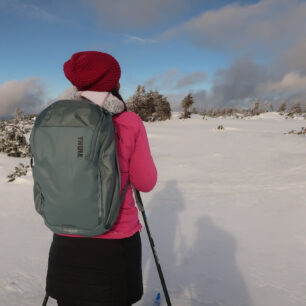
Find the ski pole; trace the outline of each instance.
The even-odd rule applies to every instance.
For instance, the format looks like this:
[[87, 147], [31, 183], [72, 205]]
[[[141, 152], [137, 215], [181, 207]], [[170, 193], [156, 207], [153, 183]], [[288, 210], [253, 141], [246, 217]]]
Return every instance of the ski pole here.
[[162, 286], [166, 300], [168, 306], [171, 306], [171, 302], [170, 299], [166, 285], [161, 267], [155, 248], [155, 245], [149, 228], [147, 219], [145, 211], [139, 190], [138, 192], [133, 185], [131, 185], [135, 195], [136, 203], [138, 207], [138, 208], [142, 214], [146, 229], [149, 239], [151, 247], [155, 261], [158, 272]]
[[46, 306], [47, 304], [47, 300], [48, 302], [49, 295], [46, 293], [42, 306]]

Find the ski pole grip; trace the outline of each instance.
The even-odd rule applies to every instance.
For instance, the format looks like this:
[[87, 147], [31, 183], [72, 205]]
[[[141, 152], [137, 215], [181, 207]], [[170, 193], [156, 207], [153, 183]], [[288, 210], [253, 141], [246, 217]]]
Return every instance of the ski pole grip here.
[[136, 188], [131, 184], [132, 189], [134, 193], [137, 206], [139, 210], [139, 211], [144, 212], [143, 204], [142, 203], [138, 189], [137, 191]]

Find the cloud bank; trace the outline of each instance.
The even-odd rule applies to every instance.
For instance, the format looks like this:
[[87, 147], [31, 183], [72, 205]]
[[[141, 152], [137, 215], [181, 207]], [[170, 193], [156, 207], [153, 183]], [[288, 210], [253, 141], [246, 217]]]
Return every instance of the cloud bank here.
[[[306, 106], [306, 76], [298, 72], [289, 72], [284, 74], [274, 73], [274, 66], [270, 67], [269, 65], [256, 63], [252, 56], [244, 56], [233, 61], [229, 67], [216, 71], [211, 81], [212, 85], [210, 90], [200, 89], [193, 89], [189, 87], [189, 81], [196, 75], [200, 75], [200, 80], [204, 80], [205, 73], [195, 72], [177, 79], [178, 70], [174, 69], [166, 71], [148, 80], [144, 85], [157, 86], [157, 90], [162, 90], [171, 103], [173, 110], [181, 110], [180, 102], [187, 93], [191, 92], [194, 98], [196, 108], [200, 111], [204, 108], [208, 109], [211, 108], [234, 107], [246, 108], [251, 106], [256, 99], [260, 99], [263, 102], [267, 101], [277, 106], [285, 99], [289, 104], [299, 101]], [[176, 86], [185, 80], [186, 87], [182, 86], [180, 92], [175, 92]]]
[[14, 115], [17, 108], [21, 109], [25, 113], [36, 113], [41, 110], [44, 105], [45, 89], [44, 85], [36, 78], [27, 78], [21, 81], [13, 80], [6, 82], [0, 86], [0, 116]]
[[231, 4], [216, 10], [210, 10], [203, 13], [199, 16], [191, 18], [190, 20], [166, 31], [161, 36], [166, 39], [180, 35], [189, 39], [197, 46], [203, 48], [222, 48], [236, 52], [240, 50], [247, 51], [254, 50], [254, 47], [258, 51], [277, 50], [300, 40], [304, 40], [305, 33], [302, 29], [306, 29], [306, 3], [298, 0], [262, 0], [254, 4], [244, 5]]
[[305, 88], [306, 72], [306, 2], [298, 0], [262, 0], [255, 3], [242, 5], [234, 4], [229, 4], [218, 9], [206, 11], [198, 16], [192, 18], [187, 21], [169, 29], [158, 38], [167, 40], [176, 38], [187, 39], [200, 49], [218, 50], [231, 55], [234, 61], [227, 67], [216, 71], [212, 81], [212, 86], [209, 92], [204, 90], [193, 91], [197, 104], [206, 107], [214, 107], [233, 106], [248, 107], [257, 98], [277, 104], [284, 99], [290, 102], [298, 100], [302, 103], [306, 104], [306, 92]]

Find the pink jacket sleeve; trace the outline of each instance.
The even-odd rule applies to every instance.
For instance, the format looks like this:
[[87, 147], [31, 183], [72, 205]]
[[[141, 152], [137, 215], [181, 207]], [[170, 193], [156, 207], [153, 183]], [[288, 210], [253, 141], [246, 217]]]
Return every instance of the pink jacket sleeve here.
[[129, 166], [129, 175], [131, 184], [138, 190], [142, 192], [147, 192], [151, 191], [154, 187], [156, 183], [157, 179], [157, 171], [153, 159], [151, 155], [149, 144], [145, 127], [140, 117], [136, 116], [137, 118], [138, 131], [136, 132], [135, 147], [134, 151], [131, 156]]

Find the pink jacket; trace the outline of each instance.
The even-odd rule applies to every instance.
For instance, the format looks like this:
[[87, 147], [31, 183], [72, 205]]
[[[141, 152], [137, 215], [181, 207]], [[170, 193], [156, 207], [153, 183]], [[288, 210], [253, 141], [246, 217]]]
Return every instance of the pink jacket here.
[[[114, 117], [113, 121], [116, 131], [116, 144], [119, 161], [121, 176], [121, 191], [122, 191], [129, 177], [131, 184], [138, 190], [142, 192], [149, 192], [155, 186], [157, 179], [157, 173], [155, 165], [151, 155], [150, 149], [146, 132], [144, 125], [140, 117], [135, 112], [124, 112], [119, 115]], [[129, 185], [116, 222], [112, 228], [103, 235], [95, 236], [95, 238], [110, 239], [119, 239], [131, 236], [142, 228], [138, 218], [138, 213], [133, 196], [131, 186]], [[80, 237], [75, 235], [67, 235], [65, 236]]]

